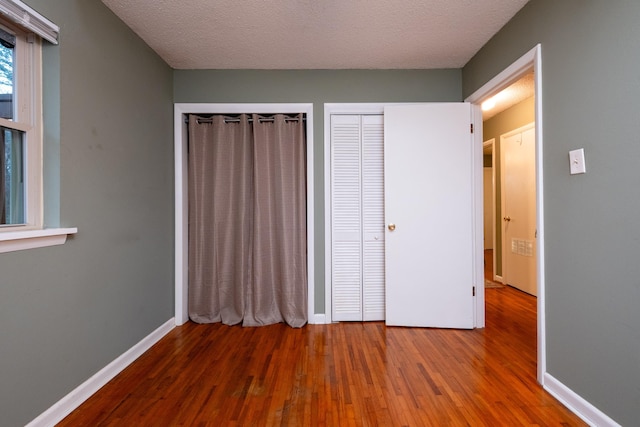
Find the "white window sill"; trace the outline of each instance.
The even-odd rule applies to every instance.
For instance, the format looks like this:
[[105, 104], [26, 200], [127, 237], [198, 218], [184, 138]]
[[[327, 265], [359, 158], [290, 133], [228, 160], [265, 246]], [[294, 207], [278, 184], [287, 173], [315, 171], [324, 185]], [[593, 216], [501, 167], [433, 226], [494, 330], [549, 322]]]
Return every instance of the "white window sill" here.
[[65, 243], [68, 235], [77, 233], [77, 228], [53, 228], [49, 229], [43, 229], [7, 232], [0, 232], [0, 253], [10, 252], [28, 249], [44, 247], [57, 245], [61, 245]]

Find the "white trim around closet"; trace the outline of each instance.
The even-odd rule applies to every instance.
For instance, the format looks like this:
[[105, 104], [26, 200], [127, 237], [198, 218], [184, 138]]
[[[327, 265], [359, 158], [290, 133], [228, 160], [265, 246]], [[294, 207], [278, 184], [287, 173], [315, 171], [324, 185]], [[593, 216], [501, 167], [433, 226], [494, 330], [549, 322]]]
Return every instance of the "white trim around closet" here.
[[314, 265], [315, 261], [314, 240], [315, 229], [314, 224], [314, 184], [313, 103], [229, 104], [205, 103], [175, 103], [174, 108], [174, 138], [175, 216], [175, 317], [176, 325], [182, 325], [188, 321], [188, 187], [187, 160], [187, 130], [183, 115], [191, 113], [198, 114], [233, 114], [252, 113], [265, 114], [288, 113], [302, 113], [306, 114], [307, 160], [307, 270], [308, 278], [308, 323], [324, 323], [324, 316], [315, 314], [315, 304]]

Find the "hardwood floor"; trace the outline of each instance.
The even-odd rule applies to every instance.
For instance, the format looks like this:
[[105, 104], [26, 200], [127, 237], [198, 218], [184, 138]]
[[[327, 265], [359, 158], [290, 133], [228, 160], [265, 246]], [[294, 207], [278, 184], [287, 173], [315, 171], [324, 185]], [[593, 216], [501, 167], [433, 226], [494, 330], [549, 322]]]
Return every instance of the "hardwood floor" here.
[[449, 330], [387, 327], [382, 323], [342, 323], [330, 325], [310, 325], [298, 330], [281, 325], [252, 328], [189, 324], [177, 328], [64, 420], [59, 426], [512, 426], [530, 425], [551, 426], [576, 426], [585, 424], [536, 384], [536, 298], [509, 287], [486, 290], [486, 328], [475, 330]]

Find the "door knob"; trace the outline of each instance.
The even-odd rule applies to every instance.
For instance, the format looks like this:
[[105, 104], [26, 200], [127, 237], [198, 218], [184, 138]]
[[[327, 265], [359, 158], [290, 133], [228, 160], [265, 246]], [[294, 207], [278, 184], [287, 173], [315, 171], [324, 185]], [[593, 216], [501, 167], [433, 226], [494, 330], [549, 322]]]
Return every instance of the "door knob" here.
[[392, 223], [391, 222], [388, 226], [389, 231], [394, 231], [396, 227], [396, 225]]
[[507, 217], [503, 217], [503, 220], [507, 222], [510, 222], [511, 220], [510, 216], [505, 216]]

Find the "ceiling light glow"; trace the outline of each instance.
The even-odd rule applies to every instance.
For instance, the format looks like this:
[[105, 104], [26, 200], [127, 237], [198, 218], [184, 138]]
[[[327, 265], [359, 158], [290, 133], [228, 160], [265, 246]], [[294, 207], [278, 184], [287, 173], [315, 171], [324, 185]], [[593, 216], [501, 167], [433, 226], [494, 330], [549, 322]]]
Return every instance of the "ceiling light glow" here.
[[490, 110], [495, 107], [495, 99], [493, 98], [491, 98], [481, 104], [481, 107], [483, 111], [487, 111]]

